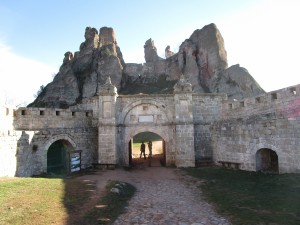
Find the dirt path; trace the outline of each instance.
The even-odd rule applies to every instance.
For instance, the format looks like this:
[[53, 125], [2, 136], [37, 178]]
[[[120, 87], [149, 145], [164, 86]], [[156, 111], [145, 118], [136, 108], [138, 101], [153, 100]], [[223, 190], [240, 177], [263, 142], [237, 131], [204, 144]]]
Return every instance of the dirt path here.
[[178, 169], [161, 167], [149, 167], [136, 170], [126, 171], [121, 169], [100, 171], [93, 175], [82, 176], [80, 179], [87, 179], [96, 180], [99, 191], [103, 190], [108, 180], [117, 180], [133, 184], [137, 189], [136, 193], [129, 203], [129, 205], [125, 213], [120, 216], [114, 224], [118, 225], [129, 224], [162, 224], [166, 225], [171, 224], [173, 225], [178, 224], [182, 225], [189, 224], [197, 225], [212, 224], [224, 225], [230, 224], [226, 218], [222, 217], [216, 213], [211, 205], [204, 200], [201, 193], [197, 187], [200, 183], [196, 180], [188, 176], [183, 176], [182, 172]]

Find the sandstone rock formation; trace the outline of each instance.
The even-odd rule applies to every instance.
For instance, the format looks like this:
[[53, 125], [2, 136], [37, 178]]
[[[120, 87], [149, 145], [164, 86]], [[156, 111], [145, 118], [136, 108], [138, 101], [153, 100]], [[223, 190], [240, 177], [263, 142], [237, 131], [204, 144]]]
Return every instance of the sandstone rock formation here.
[[170, 49], [170, 46], [168, 45], [165, 50], [165, 55], [166, 59], [174, 55], [174, 51], [173, 53]]
[[99, 36], [97, 29], [93, 28], [87, 27], [85, 31], [85, 41], [80, 46], [80, 50], [73, 55], [71, 52], [66, 52], [63, 61], [63, 63], [53, 81], [47, 85], [43, 91], [34, 102], [28, 105], [34, 107], [53, 107], [66, 108], [81, 101], [82, 98], [87, 98], [95, 95], [99, 85], [104, 84], [108, 76], [119, 90], [121, 84], [122, 72], [125, 65], [121, 51], [117, 44], [114, 32], [112, 28], [104, 27], [100, 29]]
[[146, 63], [151, 62], [155, 62], [159, 60], [162, 60], [162, 58], [160, 58], [157, 54], [157, 50], [154, 44], [154, 42], [151, 38], [145, 42], [144, 49], [145, 59]]
[[211, 79], [208, 85], [212, 93], [226, 93], [228, 96], [228, 98], [237, 99], [241, 99], [247, 97], [259, 95], [263, 93], [263, 92], [259, 85], [253, 78], [246, 69], [237, 64], [230, 67], [218, 73], [214, 79]]
[[[220, 33], [215, 24], [208, 24], [201, 29], [193, 32], [193, 34], [180, 45], [178, 53], [172, 55], [163, 60], [151, 60], [145, 47], [145, 64], [127, 64], [123, 71], [122, 88], [118, 91], [122, 94], [147, 93], [173, 93], [173, 86], [179, 79], [182, 73], [185, 77], [193, 86], [193, 91], [203, 93], [224, 93], [228, 94], [230, 98], [240, 99], [244, 97], [265, 93], [255, 81], [248, 72], [241, 68], [235, 67], [227, 69], [227, 54], [224, 45], [224, 41]], [[153, 42], [150, 38], [146, 43], [154, 49], [152, 56], [156, 57], [156, 49]], [[234, 76], [239, 81], [234, 85], [228, 86]], [[168, 46], [165, 50], [166, 56], [169, 50]]]
[[163, 59], [157, 55], [157, 50], [152, 39], [148, 39], [145, 43], [144, 48], [145, 60], [145, 64], [125, 63], [120, 49], [117, 43], [113, 28], [103, 27], [98, 31], [94, 28], [87, 27], [85, 31], [85, 40], [80, 46], [80, 50], [73, 55], [71, 52], [66, 52], [62, 64], [58, 73], [52, 82], [47, 85], [43, 91], [30, 106], [35, 107], [59, 107], [64, 108], [79, 103], [82, 99], [96, 95], [98, 87], [104, 84], [109, 76], [112, 82], [117, 88], [119, 94], [154, 93], [173, 93], [173, 87], [183, 73], [186, 80], [191, 83], [194, 92], [205, 93], [227, 93], [229, 98], [239, 99], [265, 93], [247, 71], [247, 70], [237, 65], [227, 68], [227, 56], [223, 39], [215, 24], [209, 24], [198, 30], [194, 31], [192, 35], [181, 44], [177, 53], [172, 53], [169, 46], [165, 49], [166, 59]]

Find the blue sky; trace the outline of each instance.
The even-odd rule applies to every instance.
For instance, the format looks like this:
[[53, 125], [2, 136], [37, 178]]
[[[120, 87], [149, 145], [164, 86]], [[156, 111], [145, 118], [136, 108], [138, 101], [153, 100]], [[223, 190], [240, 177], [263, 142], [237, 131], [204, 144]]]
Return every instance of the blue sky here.
[[0, 0], [0, 72], [1, 76], [0, 91], [0, 103], [20, 104], [24, 102], [30, 103], [40, 86], [50, 82], [62, 63], [64, 53], [68, 51], [75, 52], [84, 40], [84, 31], [87, 26], [98, 28], [105, 26], [113, 27], [126, 63], [133, 62], [140, 63], [144, 62], [143, 45], [147, 39], [152, 38], [158, 50], [158, 54], [163, 57], [165, 46], [170, 45], [173, 51], [178, 50], [179, 45], [195, 31], [210, 23], [215, 23], [223, 36], [227, 53], [229, 65], [239, 64], [247, 69], [250, 73], [266, 91], [271, 91], [300, 83], [298, 70], [300, 46], [300, 15], [300, 2], [296, 0], [183, 0], [161, 1], [155, 0], [149, 1], [125, 0], [113, 1], [79, 0], [75, 1], [65, 0], [28, 0], [24, 1], [10, 0]]

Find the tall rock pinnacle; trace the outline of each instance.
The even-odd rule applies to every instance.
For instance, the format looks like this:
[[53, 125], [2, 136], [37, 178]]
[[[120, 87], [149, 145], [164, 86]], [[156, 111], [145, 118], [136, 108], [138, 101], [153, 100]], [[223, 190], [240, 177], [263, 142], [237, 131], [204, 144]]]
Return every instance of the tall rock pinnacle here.
[[142, 93], [153, 94], [151, 93], [169, 94], [173, 93], [174, 86], [183, 74], [188, 83], [192, 84], [192, 91], [197, 93], [223, 93], [227, 94], [229, 98], [241, 99], [247, 97], [264, 93], [264, 91], [246, 70], [238, 65], [232, 66], [228, 68], [227, 55], [224, 45], [224, 41], [220, 32], [217, 28], [215, 24], [209, 24], [200, 29], [195, 30], [190, 37], [182, 42], [177, 53], [171, 52], [169, 46], [165, 49], [166, 59], [159, 57], [154, 42], [151, 38], [146, 41], [144, 46], [145, 64], [125, 63], [120, 49], [117, 43], [116, 37], [113, 28], [105, 27], [100, 28], [99, 33], [96, 28], [86, 27], [84, 36], [85, 40], [80, 46], [79, 50], [73, 54], [72, 52], [66, 52], [61, 66], [53, 81], [46, 86], [33, 103], [30, 104], [31, 107], [55, 107], [66, 108], [81, 102], [83, 99], [92, 97], [97, 94], [98, 87], [104, 85], [109, 76], [112, 84], [116, 87], [119, 94], [131, 94]]

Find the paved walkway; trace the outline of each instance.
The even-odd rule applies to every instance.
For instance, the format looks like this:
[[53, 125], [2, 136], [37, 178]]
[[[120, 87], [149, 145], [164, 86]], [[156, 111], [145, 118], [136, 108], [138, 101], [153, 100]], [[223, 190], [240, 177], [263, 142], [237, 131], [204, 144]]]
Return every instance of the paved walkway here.
[[107, 180], [117, 180], [133, 184], [137, 189], [136, 193], [129, 203], [125, 213], [120, 216], [114, 223], [116, 225], [132, 224], [171, 225], [226, 225], [230, 224], [227, 219], [217, 214], [211, 205], [205, 201], [198, 187], [200, 183], [199, 181], [188, 176], [183, 176], [181, 171], [179, 169], [160, 167], [149, 167], [131, 171], [118, 170], [99, 172], [98, 186], [101, 188], [105, 186]]

